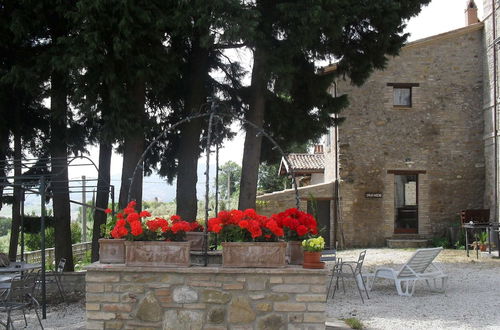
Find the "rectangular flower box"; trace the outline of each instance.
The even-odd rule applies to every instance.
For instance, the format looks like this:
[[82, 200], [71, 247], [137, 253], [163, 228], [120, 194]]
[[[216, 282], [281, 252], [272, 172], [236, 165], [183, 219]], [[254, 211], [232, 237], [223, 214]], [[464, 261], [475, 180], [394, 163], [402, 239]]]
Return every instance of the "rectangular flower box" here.
[[186, 240], [191, 243], [191, 251], [203, 251], [204, 233], [202, 232], [186, 232]]
[[287, 244], [284, 242], [222, 242], [222, 251], [223, 267], [246, 267], [269, 268], [284, 267], [286, 266], [285, 253]]
[[190, 242], [151, 241], [125, 241], [126, 253], [125, 265], [130, 266], [169, 267], [190, 267]]
[[124, 239], [108, 239], [102, 238], [98, 240], [99, 244], [99, 262], [105, 264], [121, 264], [125, 263], [125, 250]]

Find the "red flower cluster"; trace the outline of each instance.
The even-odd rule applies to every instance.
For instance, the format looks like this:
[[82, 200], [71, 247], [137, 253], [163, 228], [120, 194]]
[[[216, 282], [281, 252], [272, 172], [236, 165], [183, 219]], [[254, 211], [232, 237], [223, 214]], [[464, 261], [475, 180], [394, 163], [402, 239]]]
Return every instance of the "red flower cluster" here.
[[165, 239], [175, 241], [184, 240], [185, 232], [194, 230], [201, 226], [197, 223], [193, 224], [182, 220], [179, 216], [175, 215], [171, 217], [170, 221], [163, 218], [157, 217], [154, 219], [146, 221], [145, 226], [141, 219], [151, 217], [150, 212], [146, 211], [137, 212], [135, 209], [136, 203], [135, 201], [131, 201], [123, 211], [123, 213], [118, 213], [116, 225], [111, 232], [112, 237], [117, 238], [121, 238], [125, 237], [134, 240], [152, 240]]
[[208, 230], [212, 232], [220, 233], [224, 227], [229, 226], [240, 228], [249, 233], [252, 239], [261, 238], [259, 239], [269, 240], [275, 237], [282, 237], [284, 234], [283, 229], [277, 224], [275, 220], [258, 214], [252, 209], [248, 209], [244, 211], [237, 210], [225, 211], [221, 211], [216, 218], [209, 219], [208, 224]]
[[317, 223], [312, 215], [301, 211], [296, 208], [292, 208], [280, 213], [272, 215], [271, 218], [275, 220], [279, 226], [285, 230], [285, 238], [288, 240], [300, 240], [304, 239], [307, 234], [316, 235], [318, 232]]
[[135, 211], [136, 201], [131, 201], [123, 211], [123, 213], [117, 213], [117, 220], [116, 224], [114, 228], [111, 232], [112, 237], [117, 238], [121, 238], [126, 236], [130, 234], [133, 236], [138, 236], [143, 233], [143, 229], [140, 214]]

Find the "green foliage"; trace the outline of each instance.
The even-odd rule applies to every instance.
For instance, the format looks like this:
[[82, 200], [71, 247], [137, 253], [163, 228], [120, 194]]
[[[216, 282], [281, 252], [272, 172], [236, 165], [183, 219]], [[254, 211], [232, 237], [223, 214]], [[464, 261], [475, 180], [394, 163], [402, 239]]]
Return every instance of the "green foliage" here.
[[91, 250], [88, 250], [83, 257], [84, 258], [75, 258], [75, 271], [79, 271], [83, 270], [85, 266], [89, 265], [91, 262]]
[[451, 247], [451, 243], [449, 242], [448, 238], [444, 237], [434, 237], [432, 240], [432, 245], [435, 247], [442, 247], [446, 249]]
[[344, 322], [352, 329], [363, 329], [364, 327], [363, 323], [359, 320], [356, 318], [352, 317], [352, 318], [343, 319]]
[[8, 253], [9, 249], [10, 241], [10, 234], [8, 234], [0, 237], [0, 252]]
[[[35, 251], [41, 249], [41, 237], [40, 233], [33, 234], [27, 233], [25, 235], [25, 245], [27, 251]], [[75, 222], [71, 222], [71, 240], [72, 244], [81, 243], [81, 228], [79, 223]], [[45, 248], [51, 248], [55, 246], [55, 229], [50, 227], [45, 230]]]
[[11, 228], [12, 219], [10, 218], [0, 217], [0, 236], [4, 236], [8, 234]]
[[[239, 189], [241, 174], [241, 166], [236, 163], [232, 161], [228, 161], [220, 167], [218, 182], [220, 199], [228, 200], [232, 197], [239, 194]], [[230, 194], [228, 196], [228, 183], [229, 187]]]
[[167, 202], [147, 201], [143, 201], [143, 209], [149, 211], [153, 216], [158, 217], [169, 218], [173, 215], [175, 214], [176, 208], [176, 203], [174, 202]]
[[258, 184], [258, 191], [261, 193], [269, 193], [275, 191], [279, 191], [291, 186], [290, 179], [286, 176], [280, 176], [278, 172], [279, 170], [279, 164], [271, 164], [263, 163], [259, 165]]
[[480, 232], [477, 236], [477, 240], [478, 240], [480, 244], [487, 244], [489, 236], [487, 231], [482, 231], [484, 232]]

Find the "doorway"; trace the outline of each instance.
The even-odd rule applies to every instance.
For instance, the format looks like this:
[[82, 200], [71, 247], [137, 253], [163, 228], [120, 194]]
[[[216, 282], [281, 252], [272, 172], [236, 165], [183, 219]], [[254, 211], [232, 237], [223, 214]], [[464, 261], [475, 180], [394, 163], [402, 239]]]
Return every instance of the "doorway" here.
[[331, 208], [330, 204], [331, 200], [308, 200], [307, 205], [307, 213], [312, 214], [317, 221], [318, 229], [320, 231], [320, 235], [324, 237], [325, 243], [325, 248], [330, 248], [330, 210]]
[[418, 174], [396, 174], [394, 183], [395, 187], [395, 222], [394, 233], [414, 234], [418, 234]]

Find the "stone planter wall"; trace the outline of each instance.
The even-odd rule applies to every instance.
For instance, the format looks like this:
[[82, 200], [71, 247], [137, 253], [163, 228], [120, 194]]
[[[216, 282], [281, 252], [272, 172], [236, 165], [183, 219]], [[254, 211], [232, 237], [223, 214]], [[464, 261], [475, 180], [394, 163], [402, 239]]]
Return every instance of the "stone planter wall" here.
[[234, 329], [325, 329], [326, 288], [327, 270], [309, 270], [294, 266], [283, 268], [257, 269], [210, 267], [195, 267], [174, 269], [164, 268], [126, 267], [122, 265], [103, 265], [95, 263], [87, 267], [86, 284], [86, 297], [87, 329], [152, 329], [209, 329], [213, 330]]

